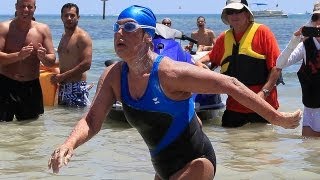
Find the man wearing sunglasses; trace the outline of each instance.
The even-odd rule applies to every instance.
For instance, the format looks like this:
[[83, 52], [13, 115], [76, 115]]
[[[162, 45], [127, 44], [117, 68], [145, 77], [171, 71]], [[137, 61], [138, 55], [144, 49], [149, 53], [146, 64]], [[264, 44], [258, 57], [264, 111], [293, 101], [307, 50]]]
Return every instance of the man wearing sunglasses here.
[[79, 17], [79, 9], [77, 5], [72, 3], [66, 3], [61, 9], [61, 19], [64, 25], [65, 32], [63, 34], [58, 47], [59, 63], [60, 73], [53, 76], [51, 79], [53, 83], [59, 83], [58, 104], [71, 107], [84, 107], [90, 105], [90, 102], [88, 98], [90, 86], [88, 86], [86, 81], [87, 77], [86, 72], [90, 69], [92, 60], [92, 41], [90, 35], [84, 30], [78, 26]]
[[[279, 72], [275, 67], [276, 60], [280, 53], [278, 45], [274, 35], [268, 27], [254, 22], [254, 18], [246, 0], [227, 0], [226, 5], [223, 9], [221, 16], [222, 20], [225, 24], [230, 26], [230, 29], [224, 32], [218, 37], [215, 45], [210, 53], [200, 59], [196, 64], [201, 67], [208, 68], [204, 63], [210, 61], [213, 67], [221, 66], [221, 73], [237, 78], [241, 82], [268, 102], [273, 108], [277, 109], [279, 106], [277, 99], [277, 91], [275, 86]], [[226, 109], [222, 118], [222, 126], [227, 127], [239, 127], [249, 123], [267, 123], [266, 120], [251, 110], [243, 106], [231, 96], [228, 96], [226, 104]]]
[[[314, 3], [313, 13], [311, 17], [310, 22], [300, 29], [294, 33], [294, 35], [287, 46], [280, 55], [277, 61], [277, 68], [281, 69], [285, 68], [302, 61], [301, 66], [297, 73], [301, 85], [302, 93], [302, 101], [304, 105], [303, 119], [302, 136], [312, 137], [320, 137], [320, 93], [319, 95], [320, 89], [320, 39], [319, 35], [320, 25], [320, 2]], [[304, 31], [303, 28], [309, 29], [309, 31]], [[303, 37], [308, 36], [310, 37]]]

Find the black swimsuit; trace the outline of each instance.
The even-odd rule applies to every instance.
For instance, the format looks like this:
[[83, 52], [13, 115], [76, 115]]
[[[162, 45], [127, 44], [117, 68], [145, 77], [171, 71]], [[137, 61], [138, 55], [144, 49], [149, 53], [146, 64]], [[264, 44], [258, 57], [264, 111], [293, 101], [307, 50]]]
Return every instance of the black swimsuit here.
[[138, 130], [141, 135], [148, 146], [150, 152], [153, 165], [158, 175], [163, 179], [167, 179], [176, 172], [184, 167], [186, 164], [195, 159], [203, 157], [211, 161], [214, 167], [216, 164], [216, 160], [214, 151], [210, 141], [204, 133], [196, 117], [196, 114], [194, 108], [194, 102], [192, 97], [185, 100], [178, 101], [172, 100], [166, 97], [160, 86], [158, 75], [158, 67], [162, 59], [162, 56], [158, 56], [154, 63], [145, 94], [138, 100], [132, 99], [129, 92], [127, 75], [128, 71], [127, 63], [122, 66], [121, 85], [121, 94], [124, 112], [129, 123]]

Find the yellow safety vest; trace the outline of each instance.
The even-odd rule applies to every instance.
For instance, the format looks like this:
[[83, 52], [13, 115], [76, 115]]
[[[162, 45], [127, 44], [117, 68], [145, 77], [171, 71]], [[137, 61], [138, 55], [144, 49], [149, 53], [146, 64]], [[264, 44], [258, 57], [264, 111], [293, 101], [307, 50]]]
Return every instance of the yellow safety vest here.
[[224, 47], [225, 51], [221, 63], [221, 73], [237, 78], [238, 80], [247, 85], [253, 85], [262, 84], [266, 82], [269, 73], [267, 69], [266, 61], [266, 56], [258, 53], [252, 50], [252, 44], [253, 38], [258, 28], [261, 24], [256, 23], [252, 23], [246, 31], [242, 37], [239, 43], [236, 42], [233, 34], [233, 30], [231, 28], [225, 32]]

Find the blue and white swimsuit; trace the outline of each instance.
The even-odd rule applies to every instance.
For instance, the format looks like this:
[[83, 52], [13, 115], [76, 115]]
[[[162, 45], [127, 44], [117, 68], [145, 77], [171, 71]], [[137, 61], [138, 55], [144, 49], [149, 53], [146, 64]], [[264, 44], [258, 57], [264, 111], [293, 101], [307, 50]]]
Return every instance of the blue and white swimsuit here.
[[126, 63], [122, 66], [121, 79], [121, 96], [124, 113], [129, 123], [138, 130], [146, 143], [149, 149], [153, 165], [158, 175], [163, 179], [167, 179], [176, 172], [184, 167], [188, 163], [193, 160], [202, 157], [209, 159], [215, 167], [216, 161], [215, 154], [211, 143], [205, 134], [204, 134], [196, 116], [194, 108], [194, 101], [192, 97], [185, 100], [176, 101], [168, 98], [164, 93], [161, 88], [158, 75], [158, 68], [163, 56], [158, 56], [153, 65], [153, 66], [145, 93], [139, 100], [136, 100], [131, 97], [129, 92], [127, 75], [128, 73], [128, 67]]

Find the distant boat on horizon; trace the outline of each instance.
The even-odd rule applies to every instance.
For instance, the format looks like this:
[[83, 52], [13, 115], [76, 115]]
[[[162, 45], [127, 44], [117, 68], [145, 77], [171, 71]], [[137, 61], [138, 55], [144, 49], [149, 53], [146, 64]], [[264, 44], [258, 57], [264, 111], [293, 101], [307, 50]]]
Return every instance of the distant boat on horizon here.
[[[265, 9], [261, 10], [260, 6], [263, 6], [264, 7], [268, 5], [269, 4], [263, 3], [252, 3], [252, 5], [254, 5], [258, 7], [258, 10], [252, 10], [252, 12], [254, 16], [254, 17], [258, 18], [263, 17], [267, 17], [284, 18], [288, 18], [288, 14], [284, 13], [282, 10], [270, 9]], [[276, 7], [278, 7], [278, 4], [276, 4]]]

